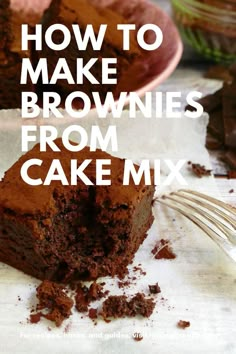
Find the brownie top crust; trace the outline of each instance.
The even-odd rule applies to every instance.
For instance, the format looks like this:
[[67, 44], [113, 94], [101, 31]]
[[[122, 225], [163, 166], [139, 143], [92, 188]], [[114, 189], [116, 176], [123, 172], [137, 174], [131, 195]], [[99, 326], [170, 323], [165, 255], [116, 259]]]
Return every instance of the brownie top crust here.
[[111, 165], [104, 168], [111, 170], [111, 175], [106, 177], [111, 180], [111, 186], [94, 186], [96, 189], [96, 203], [101, 204], [108, 203], [110, 208], [119, 205], [127, 206], [131, 204], [136, 204], [145, 192], [147, 187], [145, 188], [144, 179], [141, 180], [139, 185], [134, 184], [132, 177], [128, 186], [123, 186], [124, 160], [119, 158], [114, 157], [105, 152], [98, 150], [91, 152], [88, 147], [79, 152], [71, 152], [65, 149], [61, 139], [58, 139], [54, 141], [59, 148], [61, 152], [54, 152], [51, 150], [44, 152], [40, 152], [40, 145], [36, 144], [34, 148], [21, 157], [5, 174], [4, 178], [0, 183], [0, 212], [7, 210], [12, 210], [16, 213], [22, 215], [33, 215], [39, 213], [43, 213], [52, 214], [56, 209], [56, 201], [55, 194], [65, 196], [65, 198], [70, 199], [71, 193], [75, 191], [80, 191], [80, 193], [86, 193], [90, 186], [85, 185], [79, 178], [77, 185], [73, 186], [69, 185], [64, 186], [60, 181], [52, 181], [50, 185], [46, 185], [32, 186], [23, 181], [20, 174], [22, 164], [30, 159], [41, 159], [43, 162], [41, 166], [30, 166], [28, 173], [32, 179], [41, 178], [44, 182], [53, 159], [59, 159], [65, 174], [70, 185], [71, 160], [76, 158], [78, 166], [86, 159], [92, 159], [91, 163], [85, 169], [83, 173], [96, 185], [96, 159], [111, 159]]
[[[101, 24], [107, 24], [107, 28], [105, 36], [105, 41], [111, 45], [121, 50], [123, 46], [123, 35], [121, 30], [117, 31], [117, 24], [122, 24], [126, 23], [125, 19], [117, 13], [107, 8], [100, 7], [94, 6], [87, 0], [53, 0], [49, 8], [45, 12], [45, 16], [43, 20], [47, 21], [49, 14], [52, 19], [57, 19], [57, 22], [62, 23], [66, 25], [72, 24], [78, 24], [83, 30], [88, 24], [92, 24], [95, 33], [98, 33]], [[137, 43], [132, 33], [130, 39], [130, 53], [134, 52], [135, 54], [139, 54]]]

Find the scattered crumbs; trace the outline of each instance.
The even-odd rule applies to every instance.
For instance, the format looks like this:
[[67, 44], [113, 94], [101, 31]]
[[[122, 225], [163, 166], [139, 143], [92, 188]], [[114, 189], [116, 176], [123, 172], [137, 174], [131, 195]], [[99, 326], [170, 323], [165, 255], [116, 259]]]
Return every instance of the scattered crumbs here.
[[156, 284], [152, 285], [148, 285], [150, 293], [153, 294], [157, 294], [161, 292], [161, 290], [157, 282]]
[[178, 327], [182, 329], [184, 329], [190, 327], [190, 322], [189, 321], [179, 320], [178, 324], [177, 322], [177, 327]]
[[168, 300], [163, 297], [162, 296], [160, 300], [163, 307], [164, 306], [165, 306]]
[[97, 317], [97, 309], [94, 308], [90, 308], [88, 314], [89, 318], [93, 320], [96, 319], [97, 319], [98, 315]]
[[[56, 283], [52, 282], [48, 280], [44, 280], [36, 289], [36, 295], [39, 301], [36, 310], [39, 311], [35, 314], [31, 313], [30, 318], [30, 323], [35, 323], [39, 322], [40, 318], [44, 317], [49, 320], [55, 322], [56, 326], [59, 327], [65, 319], [71, 315], [71, 310], [73, 306], [74, 302], [64, 291], [64, 287]], [[41, 312], [40, 310], [44, 310], [48, 310], [46, 314]]]
[[160, 239], [162, 240], [158, 241], [154, 248], [151, 251], [155, 258], [156, 259], [174, 259], [176, 258], [176, 254], [174, 253], [172, 248], [170, 245], [170, 241], [168, 240]]
[[234, 189], [230, 189], [229, 192], [230, 194], [234, 193]]
[[133, 269], [134, 273], [135, 272], [139, 271], [141, 275], [146, 275], [146, 272], [144, 271], [143, 270], [140, 266], [134, 266]]
[[129, 287], [131, 283], [130, 282], [129, 280], [125, 281], [122, 281], [124, 282], [120, 281], [118, 283], [118, 287], [120, 288]]
[[48, 331], [51, 331], [53, 329], [51, 327], [47, 327]]
[[18, 294], [18, 301], [21, 301], [22, 300], [20, 296]]
[[197, 163], [191, 163], [190, 161], [189, 165], [191, 165], [191, 169], [194, 174], [198, 177], [201, 178], [203, 176], [210, 176], [212, 171], [213, 170], [205, 169], [207, 168], [203, 165], [201, 165]]
[[142, 337], [141, 333], [136, 333], [138, 332], [134, 333], [133, 338], [135, 341], [141, 341], [143, 339], [143, 335]]

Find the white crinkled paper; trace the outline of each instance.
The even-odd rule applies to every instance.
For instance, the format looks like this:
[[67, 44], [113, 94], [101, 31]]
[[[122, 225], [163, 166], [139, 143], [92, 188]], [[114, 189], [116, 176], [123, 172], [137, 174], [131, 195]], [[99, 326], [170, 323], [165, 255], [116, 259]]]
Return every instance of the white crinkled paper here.
[[[154, 312], [150, 319], [135, 318], [115, 320], [108, 324], [99, 319], [97, 326], [85, 316], [82, 320], [80, 314], [75, 311], [70, 319], [60, 328], [55, 328], [50, 322], [42, 321], [36, 325], [28, 324], [26, 320], [29, 316], [31, 307], [35, 302], [35, 286], [40, 282], [4, 264], [0, 265], [0, 353], [32, 353], [36, 354], [44, 352], [61, 354], [78, 353], [96, 353], [100, 354], [121, 353], [140, 354], [144, 352], [166, 354], [235, 353], [236, 282], [236, 267], [209, 238], [194, 225], [183, 217], [168, 209], [154, 205], [155, 221], [147, 238], [137, 253], [133, 265], [142, 264], [142, 268], [146, 273], [145, 277], [135, 273], [138, 278], [136, 283], [126, 290], [126, 294], [134, 294], [138, 291], [148, 294], [148, 285], [158, 282], [162, 291], [157, 297], [157, 304]], [[204, 145], [207, 120], [206, 116], [196, 120], [190, 119], [145, 119], [140, 115], [135, 119], [128, 119], [126, 111], [121, 119], [115, 119], [118, 131], [119, 151], [117, 155], [139, 161], [143, 159], [170, 159], [177, 160], [181, 158], [209, 166], [209, 157]], [[19, 111], [2, 111], [0, 115], [0, 176], [20, 156], [21, 144], [20, 132], [22, 121]], [[94, 111], [86, 119], [72, 120], [65, 115], [64, 120], [56, 120], [59, 133], [69, 124], [80, 124], [90, 132], [91, 125], [99, 123], [104, 132], [109, 124], [114, 124], [114, 118], [98, 119]], [[177, 258], [174, 260], [156, 260], [150, 252], [160, 238], [171, 239]], [[199, 179], [191, 174], [186, 167], [183, 172], [191, 188], [195, 188], [213, 195], [218, 194], [212, 176]], [[106, 283], [105, 289], [110, 290], [110, 294], [123, 294], [123, 290], [117, 287], [117, 279], [103, 278]], [[24, 120], [24, 124], [55, 124], [52, 120]], [[176, 325], [179, 320], [191, 321], [191, 327], [181, 331]], [[132, 337], [135, 332], [141, 333], [143, 340], [139, 342], [134, 341]], [[96, 307], [99, 303], [94, 303], [91, 307]], [[163, 176], [168, 172], [163, 169]], [[17, 301], [19, 295], [22, 301]], [[48, 331], [48, 325], [53, 329]], [[132, 266], [129, 267], [132, 275]]]

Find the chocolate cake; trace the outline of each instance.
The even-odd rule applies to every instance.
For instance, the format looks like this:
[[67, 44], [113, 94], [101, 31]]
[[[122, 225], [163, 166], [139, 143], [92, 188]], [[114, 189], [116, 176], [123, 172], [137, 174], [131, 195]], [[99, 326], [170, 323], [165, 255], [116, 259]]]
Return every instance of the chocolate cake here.
[[31, 56], [30, 51], [21, 51], [21, 24], [25, 22], [25, 19], [21, 17], [21, 15], [10, 10], [8, 0], [4, 0], [0, 2], [0, 76], [1, 80], [0, 85], [0, 109], [4, 109], [17, 108], [21, 107], [21, 91], [32, 91], [32, 85], [29, 83], [25, 85], [20, 85], [20, 79], [22, 58]]
[[[39, 57], [48, 58], [48, 66], [49, 78], [51, 78], [59, 58], [66, 58], [71, 73], [75, 82], [77, 77], [76, 70], [76, 66], [77, 58], [83, 58], [84, 66], [92, 58], [98, 58], [98, 60], [93, 66], [90, 71], [100, 84], [93, 84], [86, 78], [84, 78], [83, 84], [68, 84], [66, 80], [60, 80], [54, 85], [52, 85], [48, 88], [43, 85], [43, 91], [48, 90], [60, 93], [61, 97], [65, 99], [70, 92], [77, 91], [81, 91], [87, 94], [93, 102], [92, 92], [99, 92], [102, 102], [103, 102], [108, 90], [115, 94], [116, 85], [112, 84], [102, 84], [102, 58], [117, 58], [117, 75], [115, 75], [118, 81], [122, 74], [139, 54], [138, 46], [133, 34], [131, 36], [130, 50], [126, 51], [123, 50], [123, 36], [122, 32], [117, 30], [117, 24], [125, 23], [124, 18], [112, 10], [100, 7], [95, 7], [87, 0], [52, 0], [50, 7], [45, 13], [42, 19], [43, 29], [43, 34], [47, 30], [49, 26], [59, 23], [64, 25], [70, 30], [71, 36], [71, 40], [70, 44], [65, 50], [57, 51], [50, 49], [44, 41], [42, 51], [38, 52]], [[87, 25], [92, 23], [96, 37], [101, 24], [107, 24], [107, 29], [101, 50], [94, 50], [90, 42], [85, 50], [78, 50], [75, 37], [72, 28], [72, 24], [78, 24], [83, 39]], [[56, 31], [53, 38], [55, 43], [62, 43], [64, 38], [62, 32]]]
[[[132, 180], [129, 186], [123, 186], [123, 180], [124, 160], [113, 157], [102, 151], [90, 152], [87, 147], [79, 153], [67, 151], [64, 147], [60, 138], [55, 142], [61, 151], [56, 153], [51, 151], [40, 152], [38, 144], [18, 160], [6, 173], [0, 184], [0, 260], [31, 275], [41, 279], [47, 279], [65, 283], [75, 279], [95, 279], [100, 276], [117, 274], [122, 277], [127, 271], [126, 267], [132, 260], [135, 253], [145, 238], [153, 220], [151, 208], [155, 186], [146, 186], [143, 179], [137, 187]], [[53, 159], [59, 159], [66, 176], [70, 177], [70, 159], [76, 159], [79, 165], [86, 159], [93, 160], [84, 172], [91, 181], [95, 181], [96, 159], [111, 159], [111, 186], [85, 185], [79, 178], [76, 185], [63, 186], [60, 181], [54, 181], [49, 185], [30, 186], [21, 179], [20, 170], [23, 163], [31, 158], [40, 158], [43, 162], [42, 166], [30, 166], [30, 178], [40, 178], [44, 181]]]
[[[43, 85], [39, 81], [35, 86], [30, 81], [25, 85], [20, 85], [20, 80], [22, 60], [25, 57], [29, 58], [35, 68], [41, 56], [48, 59], [49, 80], [55, 68], [56, 63], [59, 58], [65, 58], [74, 79], [76, 82], [76, 58], [83, 58], [85, 64], [92, 58], [98, 58], [98, 62], [93, 67], [90, 71], [99, 82], [101, 82], [102, 76], [102, 69], [101, 58], [117, 58], [117, 76], [118, 82], [122, 74], [139, 54], [138, 44], [131, 34], [131, 48], [127, 51], [122, 50], [123, 36], [122, 32], [117, 30], [117, 24], [124, 23], [124, 18], [112, 10], [93, 6], [88, 0], [53, 0], [43, 16], [34, 14], [20, 14], [10, 9], [9, 0], [0, 0], [0, 75], [1, 79], [0, 88], [0, 109], [21, 108], [21, 91], [36, 91], [40, 98], [39, 103], [40, 105], [43, 91], [54, 91], [60, 94], [62, 99], [62, 106], [64, 106], [64, 100], [68, 94], [74, 91], [81, 91], [87, 94], [91, 98], [91, 92], [95, 91], [99, 92], [102, 102], [108, 90], [115, 94], [117, 85], [99, 84], [91, 84], [88, 80], [84, 80], [83, 85], [72, 84], [68, 84], [66, 80], [59, 80], [56, 85]], [[34, 50], [33, 45], [26, 51], [21, 51], [21, 24], [25, 23], [29, 25], [29, 31], [35, 33], [35, 24], [42, 22], [44, 33], [50, 25], [57, 23], [63, 24], [72, 32], [72, 24], [78, 24], [83, 38], [84, 31], [87, 24], [92, 24], [96, 35], [101, 24], [107, 24], [107, 30], [105, 36], [104, 42], [100, 51], [94, 51], [90, 43], [86, 50], [79, 50], [76, 46], [75, 38], [72, 34], [72, 40], [68, 48], [62, 51], [54, 51], [50, 49], [43, 43], [43, 50], [39, 52]], [[61, 41], [61, 32], [55, 31], [53, 39], [56, 43]], [[80, 107], [80, 102], [75, 103], [75, 107]]]

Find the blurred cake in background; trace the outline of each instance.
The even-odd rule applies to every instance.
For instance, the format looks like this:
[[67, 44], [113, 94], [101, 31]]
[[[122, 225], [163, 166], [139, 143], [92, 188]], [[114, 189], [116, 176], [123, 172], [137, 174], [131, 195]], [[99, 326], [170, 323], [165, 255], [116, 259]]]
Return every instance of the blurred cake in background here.
[[[21, 108], [21, 91], [35, 91], [40, 95], [44, 89], [57, 92], [64, 98], [69, 93], [73, 91], [80, 91], [84, 92], [90, 96], [92, 91], [98, 91], [103, 101], [107, 91], [112, 91], [115, 95], [116, 85], [93, 85], [86, 79], [82, 85], [69, 85], [66, 80], [62, 80], [57, 84], [52, 86], [46, 87], [39, 84], [34, 87], [29, 81], [26, 85], [20, 85], [20, 80], [22, 60], [25, 57], [29, 58], [35, 67], [40, 56], [48, 58], [49, 80], [52, 74], [59, 57], [65, 57], [67, 61], [75, 81], [76, 81], [76, 73], [75, 66], [77, 57], [83, 57], [85, 65], [92, 58], [99, 58], [91, 71], [97, 80], [101, 82], [102, 73], [101, 58], [117, 58], [117, 82], [123, 73], [139, 54], [138, 46], [133, 33], [131, 36], [131, 45], [130, 50], [126, 51], [122, 50], [122, 40], [123, 36], [122, 32], [116, 30], [116, 25], [120, 23], [126, 23], [123, 17], [110, 9], [98, 8], [90, 4], [89, 0], [53, 0], [48, 8], [42, 16], [42, 12], [36, 13], [31, 3], [32, 11], [25, 12], [20, 10], [19, 3], [14, 1], [10, 4], [10, 0], [1, 0], [0, 5], [0, 75], [1, 79], [0, 88], [0, 109]], [[29, 24], [29, 29], [33, 34], [35, 24], [42, 23], [44, 33], [50, 25], [57, 23], [65, 24], [72, 34], [72, 41], [66, 50], [58, 52], [50, 50], [44, 43], [42, 52], [36, 52], [32, 45], [28, 51], [21, 51], [21, 23]], [[90, 43], [87, 50], [80, 51], [76, 48], [74, 35], [72, 33], [72, 24], [79, 24], [83, 38], [86, 25], [90, 23], [94, 26], [96, 36], [101, 24], [107, 24], [107, 29], [101, 50], [99, 51], [94, 51]], [[55, 32], [55, 42], [61, 41], [60, 36], [61, 32]]]
[[217, 62], [222, 62], [231, 63], [236, 61], [236, 4], [235, 0], [172, 0], [172, 3], [174, 18], [183, 37], [189, 44], [201, 54], [208, 58], [212, 59]]

